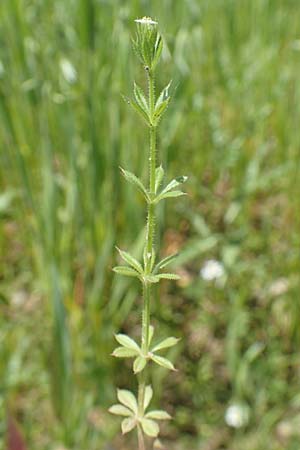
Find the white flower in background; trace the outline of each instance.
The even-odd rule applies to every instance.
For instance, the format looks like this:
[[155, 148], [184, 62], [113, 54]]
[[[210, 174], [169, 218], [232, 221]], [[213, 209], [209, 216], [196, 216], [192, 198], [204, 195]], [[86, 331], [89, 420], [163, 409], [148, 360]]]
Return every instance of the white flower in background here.
[[269, 290], [270, 295], [275, 296], [273, 297], [279, 296], [284, 294], [288, 291], [289, 287], [289, 283], [288, 279], [282, 277], [276, 280], [270, 285]]
[[207, 260], [204, 264], [200, 271], [200, 274], [203, 279], [209, 281], [215, 280], [220, 278], [225, 274], [224, 267], [222, 263], [216, 260]]
[[156, 25], [159, 23], [153, 20], [149, 17], [144, 16], [142, 19], [135, 19], [135, 22], [138, 23], [146, 25]]
[[248, 408], [246, 405], [240, 404], [231, 404], [227, 409], [225, 413], [225, 420], [228, 426], [235, 428], [240, 428], [246, 425], [247, 425], [249, 418], [249, 413]]
[[60, 68], [63, 75], [66, 81], [71, 84], [75, 83], [77, 79], [77, 73], [75, 68], [72, 64], [68, 59], [62, 58], [60, 61]]

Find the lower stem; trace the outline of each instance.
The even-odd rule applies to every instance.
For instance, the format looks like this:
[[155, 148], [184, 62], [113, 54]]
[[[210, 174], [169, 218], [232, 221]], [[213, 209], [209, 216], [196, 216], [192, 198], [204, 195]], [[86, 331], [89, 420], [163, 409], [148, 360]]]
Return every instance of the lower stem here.
[[138, 424], [137, 430], [138, 434], [138, 444], [139, 450], [146, 450], [144, 436], [141, 428]]
[[[150, 305], [151, 291], [150, 284], [146, 282], [143, 286], [143, 301], [142, 324], [142, 339], [141, 346], [143, 354], [147, 356], [149, 349], [149, 339], [150, 317]], [[144, 412], [144, 403], [145, 391], [147, 379], [146, 367], [140, 374], [138, 380], [139, 384], [138, 389], [138, 410], [140, 416], [142, 416]]]

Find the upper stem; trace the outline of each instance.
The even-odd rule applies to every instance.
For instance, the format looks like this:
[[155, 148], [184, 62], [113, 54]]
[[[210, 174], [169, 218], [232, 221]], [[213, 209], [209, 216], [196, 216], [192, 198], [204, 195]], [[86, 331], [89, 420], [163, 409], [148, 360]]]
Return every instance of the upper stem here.
[[[155, 180], [156, 158], [156, 127], [152, 126], [150, 128], [150, 187], [150, 194], [155, 194]], [[151, 122], [153, 117], [155, 106], [155, 78], [153, 72], [149, 71], [148, 74], [149, 98], [149, 109]]]
[[[149, 187], [150, 199], [154, 198], [155, 194], [156, 168], [156, 127], [151, 125], [150, 128], [150, 134], [149, 163]], [[147, 233], [146, 241], [147, 257], [146, 271], [150, 274], [150, 265], [152, 254], [154, 250], [155, 219], [154, 205], [151, 202], [148, 206]], [[149, 109], [151, 121], [153, 116], [155, 105], [155, 78], [153, 73], [149, 70], [148, 75], [149, 103]]]

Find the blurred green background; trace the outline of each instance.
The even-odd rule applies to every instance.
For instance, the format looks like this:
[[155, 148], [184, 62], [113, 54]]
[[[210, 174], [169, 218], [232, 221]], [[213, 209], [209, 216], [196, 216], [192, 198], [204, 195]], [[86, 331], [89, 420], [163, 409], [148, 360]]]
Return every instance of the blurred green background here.
[[[153, 323], [162, 338], [170, 334], [182, 337], [179, 347], [170, 356], [180, 371], [174, 374], [154, 367], [151, 375], [155, 390], [154, 405], [167, 409], [175, 418], [162, 429], [162, 441], [168, 449], [233, 450], [298, 450], [300, 445], [300, 305], [299, 301], [300, 187], [300, 0], [8, 0], [0, 3], [0, 343], [0, 448], [4, 448], [7, 413], [17, 421], [29, 449], [112, 450], [135, 448], [135, 440], [119, 438], [119, 421], [106, 412], [115, 399], [115, 386], [136, 389], [130, 366], [109, 356], [114, 346], [113, 333], [120, 329], [135, 337], [139, 336], [140, 308], [139, 285], [111, 273], [116, 259], [115, 244], [140, 256], [143, 247], [144, 201], [120, 178], [119, 165], [147, 178], [147, 130], [121, 99], [121, 94], [131, 95], [134, 78], [143, 84], [143, 74], [130, 46], [135, 18], [148, 15], [158, 19], [165, 42], [164, 58], [160, 65], [159, 88], [172, 78], [177, 91], [161, 127], [159, 140], [160, 156], [169, 177], [188, 174], [187, 197], [169, 202], [159, 212], [159, 240], [163, 254], [179, 250], [181, 254], [175, 269], [183, 277], [179, 283], [162, 283], [153, 305]], [[220, 262], [225, 272], [219, 280], [206, 281], [199, 271], [212, 259]]]

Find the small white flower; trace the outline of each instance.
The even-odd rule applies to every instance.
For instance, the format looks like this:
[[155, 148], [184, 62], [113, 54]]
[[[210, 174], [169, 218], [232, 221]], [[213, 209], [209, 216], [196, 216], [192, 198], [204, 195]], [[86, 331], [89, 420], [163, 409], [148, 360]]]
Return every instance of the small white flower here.
[[275, 296], [273, 297], [279, 296], [284, 294], [288, 291], [289, 287], [289, 283], [287, 279], [282, 277], [276, 280], [270, 285], [269, 290], [270, 295]]
[[232, 404], [232, 405], [228, 407], [225, 413], [225, 420], [228, 426], [235, 428], [240, 428], [244, 426], [248, 423], [249, 418], [249, 414], [248, 409], [246, 405], [238, 404]]
[[77, 81], [77, 73], [75, 68], [70, 61], [64, 58], [63, 57], [60, 61], [60, 68], [64, 77], [66, 80], [68, 82], [72, 84]]
[[28, 293], [25, 290], [21, 289], [12, 294], [11, 301], [13, 306], [17, 307], [21, 307], [25, 304], [29, 297]]
[[200, 271], [200, 274], [203, 279], [209, 281], [215, 280], [221, 278], [224, 274], [225, 273], [224, 269], [223, 264], [216, 260], [209, 260], [204, 263], [204, 264]]
[[143, 18], [139, 19], [135, 19], [135, 22], [138, 23], [145, 25], [156, 25], [159, 23], [153, 20], [149, 17], [144, 16]]

